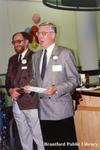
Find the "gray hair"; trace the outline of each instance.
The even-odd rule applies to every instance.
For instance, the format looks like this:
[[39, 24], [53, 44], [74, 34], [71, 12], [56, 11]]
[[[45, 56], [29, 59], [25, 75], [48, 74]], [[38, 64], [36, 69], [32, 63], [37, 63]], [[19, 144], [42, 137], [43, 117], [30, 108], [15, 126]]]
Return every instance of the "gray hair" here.
[[44, 26], [49, 26], [51, 29], [52, 30], [56, 33], [57, 33], [57, 29], [55, 25], [56, 24], [54, 24], [50, 22], [44, 22], [40, 24], [39, 27]]

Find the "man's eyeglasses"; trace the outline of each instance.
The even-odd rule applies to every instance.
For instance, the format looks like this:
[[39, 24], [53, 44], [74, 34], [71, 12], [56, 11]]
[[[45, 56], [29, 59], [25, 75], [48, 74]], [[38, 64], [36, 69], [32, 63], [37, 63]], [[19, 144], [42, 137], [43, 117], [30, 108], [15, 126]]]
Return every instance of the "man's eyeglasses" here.
[[14, 45], [17, 44], [19, 44], [25, 40], [15, 40], [17, 41], [12, 41], [13, 46]]
[[53, 31], [49, 32], [51, 31], [47, 32], [37, 32], [37, 34], [36, 32], [37, 36], [43, 35], [41, 36], [45, 36], [49, 33], [55, 33]]

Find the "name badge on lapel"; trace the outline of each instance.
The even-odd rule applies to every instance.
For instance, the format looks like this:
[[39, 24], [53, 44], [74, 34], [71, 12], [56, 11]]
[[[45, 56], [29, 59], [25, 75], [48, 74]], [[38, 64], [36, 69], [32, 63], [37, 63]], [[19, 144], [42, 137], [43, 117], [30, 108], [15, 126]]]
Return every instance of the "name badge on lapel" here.
[[55, 72], [62, 71], [62, 65], [53, 65], [52, 67], [52, 71]]
[[22, 66], [21, 69], [23, 70], [27, 70], [27, 66]]

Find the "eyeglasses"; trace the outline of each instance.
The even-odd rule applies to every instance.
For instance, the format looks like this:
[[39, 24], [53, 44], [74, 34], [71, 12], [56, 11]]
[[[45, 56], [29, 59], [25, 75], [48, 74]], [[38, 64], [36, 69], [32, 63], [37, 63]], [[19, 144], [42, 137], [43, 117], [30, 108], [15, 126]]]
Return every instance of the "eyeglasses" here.
[[49, 33], [55, 33], [51, 31], [52, 32], [37, 32], [37, 36], [41, 35], [44, 36], [45, 36]]
[[25, 40], [15, 40], [17, 41], [12, 41], [13, 46], [14, 45], [17, 44], [19, 44]]

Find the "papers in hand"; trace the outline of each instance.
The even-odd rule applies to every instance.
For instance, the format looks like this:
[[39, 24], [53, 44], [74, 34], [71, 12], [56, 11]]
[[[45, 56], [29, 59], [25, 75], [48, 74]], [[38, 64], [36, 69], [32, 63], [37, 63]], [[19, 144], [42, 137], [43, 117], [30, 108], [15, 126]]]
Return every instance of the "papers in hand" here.
[[29, 91], [39, 93], [44, 93], [46, 90], [46, 88], [37, 87], [29, 86], [28, 89]]

